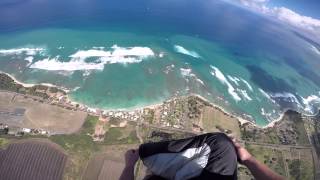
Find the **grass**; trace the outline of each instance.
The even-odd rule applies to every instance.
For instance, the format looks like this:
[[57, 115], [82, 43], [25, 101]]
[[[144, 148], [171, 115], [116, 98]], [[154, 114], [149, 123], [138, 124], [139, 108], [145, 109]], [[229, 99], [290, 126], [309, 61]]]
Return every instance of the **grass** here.
[[118, 127], [109, 127], [107, 133], [106, 131], [104, 142], [100, 143], [93, 141], [90, 135], [94, 133], [95, 126], [99, 121], [98, 117], [88, 115], [79, 133], [67, 135], [55, 135], [50, 137], [49, 139], [54, 142], [58, 144], [64, 148], [68, 154], [70, 159], [67, 164], [64, 176], [65, 179], [81, 179], [82, 175], [85, 170], [90, 159], [93, 154], [100, 151], [104, 145], [121, 144], [132, 144], [139, 143], [135, 130], [135, 124], [128, 123], [127, 126], [122, 128]]
[[146, 117], [144, 117], [146, 121], [147, 122], [151, 124], [153, 123], [154, 119], [154, 112], [155, 114], [154, 110], [150, 109], [148, 114], [144, 116]]
[[88, 115], [82, 127], [81, 132], [81, 133], [86, 134], [93, 134], [94, 132], [94, 130], [95, 126], [99, 119], [97, 116], [94, 116]]
[[65, 169], [64, 178], [69, 180], [76, 179], [81, 179], [81, 177], [86, 168], [88, 162], [92, 154], [98, 151], [99, 147], [92, 139], [88, 134], [92, 134], [94, 130], [95, 125], [98, 121], [98, 117], [88, 115], [79, 133], [75, 134], [65, 135], [54, 135], [48, 138], [52, 141], [60, 145], [68, 154], [69, 160]]
[[9, 145], [9, 140], [5, 138], [0, 138], [0, 148], [5, 147], [8, 143]]
[[309, 144], [310, 144], [307, 135], [303, 121], [302, 120], [297, 122], [294, 125], [294, 127], [298, 135], [297, 143], [302, 145]]
[[280, 144], [280, 141], [278, 136], [276, 132], [274, 131], [276, 130], [271, 129], [273, 130], [270, 130], [266, 132], [265, 133], [266, 143], [276, 144]]
[[76, 153], [80, 153], [87, 156], [89, 154], [93, 151], [94, 151], [98, 150], [97, 145], [93, 142], [91, 137], [87, 135], [83, 134], [74, 134], [70, 135], [55, 135], [50, 137], [49, 139], [63, 147], [67, 152]]
[[204, 129], [207, 132], [217, 132], [222, 131], [218, 129], [220, 129], [227, 130], [237, 138], [240, 138], [241, 135], [239, 126], [239, 122], [235, 119], [225, 115], [224, 113], [218, 110], [213, 107], [205, 107], [204, 110], [202, 118], [202, 121]]
[[82, 173], [85, 171], [86, 167], [91, 155], [95, 152], [99, 150], [98, 146], [93, 142], [90, 136], [83, 134], [74, 134], [70, 135], [59, 135], [51, 136], [50, 139], [51, 140], [61, 146], [67, 151], [69, 159], [65, 170], [64, 177], [66, 179], [81, 179]]
[[108, 132], [105, 135], [104, 144], [110, 145], [111, 144], [132, 144], [139, 143], [139, 139], [137, 137], [135, 130], [131, 130], [131, 128], [126, 128], [128, 127], [122, 128], [115, 127], [113, 128], [109, 128]]
[[288, 166], [290, 175], [290, 179], [297, 180], [305, 180], [314, 179], [313, 172], [313, 168], [312, 164], [309, 163], [303, 160], [293, 159], [295, 160], [291, 160], [288, 162]]
[[247, 129], [247, 127], [242, 127], [241, 130], [241, 138], [247, 141], [263, 143], [277, 144], [281, 144], [277, 133], [275, 129], [258, 130], [256, 129]]
[[253, 145], [246, 145], [247, 150], [251, 153], [252, 153], [255, 158], [259, 161], [265, 164], [276, 172], [283, 176], [287, 175], [286, 174], [285, 168], [284, 159], [280, 150], [273, 149], [271, 148]]

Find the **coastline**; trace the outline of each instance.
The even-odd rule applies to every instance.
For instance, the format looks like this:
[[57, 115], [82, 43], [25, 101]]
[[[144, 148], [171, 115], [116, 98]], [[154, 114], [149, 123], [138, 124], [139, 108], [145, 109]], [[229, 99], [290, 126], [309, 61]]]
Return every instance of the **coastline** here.
[[[161, 102], [148, 105], [143, 105], [138, 107], [134, 107], [131, 109], [110, 109], [92, 108], [85, 104], [77, 102], [70, 97], [69, 92], [73, 90], [58, 86], [48, 83], [33, 84], [29, 83], [24, 83], [18, 80], [12, 75], [2, 71], [0, 71], [0, 73], [6, 74], [8, 76], [12, 79], [15, 83], [23, 85], [25, 87], [32, 87], [38, 85], [42, 85], [50, 87], [55, 87], [65, 92], [66, 93], [65, 97], [69, 103], [75, 105], [77, 104], [82, 107], [87, 109], [88, 112], [95, 113], [98, 111], [103, 111], [103, 113], [107, 113], [113, 111], [126, 111], [128, 112], [133, 111], [137, 111], [142, 110], [146, 108], [154, 109], [162, 105], [164, 101], [161, 101]], [[194, 96], [199, 98], [204, 101], [208, 102], [210, 105], [216, 108], [220, 111], [224, 113], [229, 116], [236, 118], [241, 125], [248, 123], [255, 126], [263, 129], [270, 128], [274, 127], [278, 122], [282, 120], [284, 116], [286, 111], [290, 110], [292, 109], [287, 109], [282, 113], [281, 113], [280, 117], [270, 122], [264, 126], [259, 126], [255, 123], [249, 120], [243, 118], [238, 115], [233, 114], [229, 112], [222, 107], [209, 101], [209, 100], [202, 96], [198, 94], [190, 94], [185, 96]], [[170, 99], [164, 100], [165, 101], [176, 98], [183, 97], [185, 97], [184, 96], [180, 96], [178, 97], [171, 97]], [[307, 115], [310, 116], [316, 116], [318, 113], [315, 115]], [[299, 112], [300, 113], [304, 115], [303, 113]]]
[[42, 83], [36, 84], [28, 83], [24, 83], [18, 80], [12, 75], [8, 73], [1, 71], [0, 72], [0, 73], [5, 74], [11, 78], [16, 83], [29, 88], [37, 85], [41, 85], [49, 87], [55, 87], [59, 89], [64, 91], [65, 93], [69, 93], [70, 91], [69, 89], [62, 87], [52, 84], [48, 83]]
[[0, 72], [1, 73], [6, 74], [8, 76], [12, 79], [13, 79], [15, 83], [23, 85], [25, 87], [32, 87], [38, 84], [24, 83], [22, 82], [17, 80], [14, 76], [8, 73], [1, 71]]

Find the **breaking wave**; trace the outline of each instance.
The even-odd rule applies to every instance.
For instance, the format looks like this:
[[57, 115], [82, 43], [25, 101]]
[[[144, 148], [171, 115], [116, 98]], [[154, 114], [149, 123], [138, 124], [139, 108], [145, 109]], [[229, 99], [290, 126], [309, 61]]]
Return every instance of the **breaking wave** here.
[[296, 109], [297, 111], [301, 111], [305, 114], [310, 115], [314, 115], [314, 114], [318, 113], [320, 105], [320, 97], [316, 95], [310, 95], [306, 97], [303, 97], [297, 94], [296, 95], [291, 93], [286, 92], [284, 93], [278, 93], [270, 94], [270, 95], [273, 99], [285, 101], [296, 105], [298, 109]]
[[253, 91], [253, 89], [251, 85], [245, 80], [242, 78], [240, 78], [242, 82], [246, 84], [246, 85], [250, 91]]
[[310, 49], [315, 53], [318, 55], [320, 55], [320, 50], [316, 48], [316, 47], [311, 45]]
[[[155, 56], [155, 54], [150, 48], [146, 47], [133, 47], [125, 48], [114, 45], [110, 51], [100, 50], [95, 49], [87, 50], [80, 50], [73, 54], [69, 56], [70, 60], [68, 61], [61, 61], [59, 56], [52, 58], [46, 58], [42, 60], [35, 62], [29, 67], [35, 69], [40, 69], [52, 71], [57, 71], [61, 70], [65, 71], [86, 70], [103, 70], [106, 64], [112, 64], [119, 63], [123, 64], [138, 63], [147, 58]], [[91, 62], [85, 62], [89, 58], [97, 58]]]
[[235, 90], [235, 89], [226, 78], [222, 72], [217, 68], [211, 65], [210, 66], [212, 70], [210, 73], [218, 79], [221, 83], [226, 85], [228, 88], [228, 93], [233, 97], [235, 101], [240, 101], [241, 99], [240, 97]]
[[16, 49], [0, 49], [0, 54], [3, 55], [19, 55], [24, 54], [29, 56], [33, 56], [37, 54], [38, 53], [43, 52], [46, 50], [43, 48], [18, 48]]
[[236, 90], [241, 93], [241, 94], [246, 100], [251, 101], [252, 101], [252, 99], [248, 94], [246, 90], [238, 89]]
[[240, 79], [236, 77], [233, 77], [229, 75], [227, 75], [227, 78], [231, 81], [238, 86], [239, 86], [239, 83]]
[[194, 78], [194, 80], [203, 85], [205, 85], [204, 82], [193, 73], [192, 74], [192, 69], [188, 68], [180, 68], [181, 75], [186, 78], [186, 81], [188, 81], [187, 77], [188, 78], [189, 77]]
[[175, 51], [179, 53], [183, 54], [196, 58], [201, 58], [201, 57], [197, 52], [188, 50], [183, 47], [179, 45], [175, 45], [174, 48]]
[[28, 66], [33, 63], [34, 56], [39, 54], [42, 55], [44, 54], [45, 50], [44, 48], [32, 48], [27, 47], [23, 48], [7, 49], [0, 49], [0, 56], [18, 56], [22, 55], [27, 56], [23, 59], [28, 62], [27, 66]]

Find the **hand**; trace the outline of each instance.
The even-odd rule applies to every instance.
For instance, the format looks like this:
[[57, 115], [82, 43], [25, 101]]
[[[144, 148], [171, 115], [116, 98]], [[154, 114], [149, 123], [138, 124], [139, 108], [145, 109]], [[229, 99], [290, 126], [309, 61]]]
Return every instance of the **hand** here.
[[231, 137], [231, 138], [236, 149], [238, 158], [240, 163], [243, 164], [244, 164], [249, 160], [253, 157], [252, 156], [245, 148], [240, 145], [240, 143], [238, 143], [236, 139]]
[[137, 149], [130, 149], [132, 150], [128, 150], [125, 155], [126, 166], [129, 167], [134, 167], [139, 158], [139, 154]]

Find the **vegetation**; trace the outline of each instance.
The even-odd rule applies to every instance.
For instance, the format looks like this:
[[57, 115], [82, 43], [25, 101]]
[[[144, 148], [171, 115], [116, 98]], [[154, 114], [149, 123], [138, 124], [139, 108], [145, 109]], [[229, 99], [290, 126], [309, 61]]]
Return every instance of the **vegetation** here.
[[95, 126], [99, 119], [97, 116], [94, 116], [88, 115], [82, 127], [81, 133], [84, 134], [93, 134], [94, 132], [94, 130]]
[[247, 141], [274, 144], [280, 144], [289, 145], [287, 144], [296, 145], [304, 145], [309, 144], [309, 140], [305, 129], [303, 120], [302, 119], [301, 114], [293, 111], [287, 111], [284, 116], [282, 121], [280, 121], [273, 127], [265, 129], [259, 129], [252, 125], [248, 124], [242, 126], [241, 129], [242, 139]]
[[67, 94], [65, 92], [61, 90], [56, 87], [50, 87], [49, 90], [50, 93], [58, 93], [59, 92], [65, 95]]
[[8, 143], [9, 145], [9, 140], [5, 138], [0, 138], [0, 148], [1, 148], [7, 145]]
[[154, 113], [155, 113], [153, 109], [148, 109], [148, 113], [143, 116], [145, 117], [142, 117], [146, 120], [145, 121], [151, 124], [153, 123], [154, 119]]
[[16, 92], [19, 92], [20, 88], [22, 91], [23, 86], [21, 85], [16, 84], [12, 78], [5, 74], [1, 73], [0, 74], [0, 89]]
[[82, 172], [84, 172], [86, 165], [90, 158], [92, 154], [98, 151], [100, 147], [91, 139], [93, 138], [87, 134], [93, 133], [95, 124], [98, 120], [98, 117], [88, 116], [80, 132], [76, 134], [64, 135], [55, 135], [50, 137], [49, 139], [54, 142], [58, 144], [64, 148], [68, 154], [70, 159], [67, 164], [64, 176], [65, 176], [65, 179], [81, 179]]
[[[240, 127], [239, 122], [233, 117], [208, 104], [197, 97], [187, 97], [189, 98], [175, 99], [168, 102], [166, 108], [161, 111], [150, 109], [144, 112], [142, 125], [138, 127], [136, 122], [123, 120], [120, 118], [108, 117], [100, 121], [98, 117], [88, 115], [80, 131], [74, 134], [66, 135], [52, 135], [49, 139], [58, 144], [67, 152], [69, 158], [64, 175], [65, 179], [81, 179], [89, 161], [98, 154], [105, 154], [101, 157], [105, 157], [106, 152], [110, 150], [110, 157], [121, 149], [125, 152], [127, 147], [140, 143], [139, 138], [141, 137], [144, 142], [156, 142], [160, 141], [178, 139], [194, 136], [195, 134], [172, 130], [172, 128], [164, 129], [155, 128], [157, 124], [161, 120], [163, 124], [177, 125], [184, 130], [195, 130], [190, 128], [201, 127], [207, 132], [229, 132], [245, 141], [248, 150], [259, 160], [280, 174], [292, 179], [313, 179], [313, 165], [312, 160], [308, 159], [311, 152], [304, 149], [287, 148], [286, 146], [277, 147], [272, 144], [305, 144], [308, 140], [301, 116], [297, 113], [289, 112], [284, 120], [276, 124], [276, 128], [261, 129], [249, 124]], [[28, 92], [32, 92], [32, 94], [42, 93], [45, 91], [54, 92], [58, 92], [58, 89], [39, 86], [28, 89], [19, 88], [19, 91]], [[245, 180], [252, 177], [249, 171], [244, 167], [240, 167], [239, 172]], [[9, 141], [4, 138], [0, 138], [0, 147], [5, 146]], [[162, 119], [155, 119], [160, 117], [159, 113], [165, 111], [167, 115]], [[92, 140], [95, 135], [102, 138], [95, 141]], [[22, 138], [30, 138], [35, 137], [27, 135]], [[262, 145], [257, 145], [257, 143], [267, 143]], [[39, 138], [48, 138], [44, 136], [39, 136]], [[315, 128], [319, 133], [320, 128]], [[104, 159], [101, 159], [102, 166]], [[149, 123], [154, 126], [148, 126]], [[135, 128], [139, 128], [138, 132]], [[296, 154], [299, 150], [299, 155]], [[308, 154], [308, 156], [302, 154]]]
[[138, 140], [136, 132], [134, 128], [122, 127], [113, 127], [108, 130], [105, 135], [104, 141], [103, 143], [107, 145], [116, 144], [134, 144], [139, 143], [139, 138]]
[[285, 166], [283, 157], [280, 150], [270, 148], [266, 147], [259, 146], [253, 145], [246, 145], [247, 150], [251, 153], [261, 162], [262, 162], [279, 174], [285, 176]]
[[12, 78], [7, 75], [3, 73], [0, 73], [0, 89], [10, 91], [19, 93], [24, 94], [32, 95], [33, 96], [37, 96], [46, 99], [49, 97], [47, 93], [44, 91], [46, 91], [48, 87], [41, 85], [36, 85], [32, 87], [24, 87], [20, 84], [17, 84]]
[[145, 132], [143, 132], [145, 141], [146, 142], [153, 142], [166, 141], [170, 140], [186, 138], [190, 137], [195, 136], [195, 134], [182, 132], [176, 132], [160, 130], [153, 128], [149, 128], [145, 129]]
[[193, 118], [199, 118], [201, 114], [201, 110], [200, 110], [202, 107], [202, 105], [199, 105], [198, 101], [196, 101], [198, 100], [194, 98], [196, 97], [190, 97], [188, 100], [188, 117], [192, 119]]

